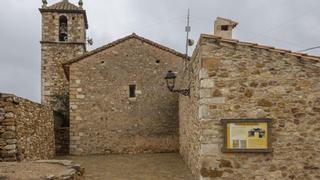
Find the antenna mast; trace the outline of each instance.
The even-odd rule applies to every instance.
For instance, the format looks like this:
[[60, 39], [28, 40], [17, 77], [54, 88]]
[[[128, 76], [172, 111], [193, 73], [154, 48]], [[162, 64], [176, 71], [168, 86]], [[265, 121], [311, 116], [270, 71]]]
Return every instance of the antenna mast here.
[[189, 42], [189, 32], [191, 31], [190, 22], [190, 10], [188, 7], [187, 22], [187, 27], [186, 25], [185, 31], [187, 32], [186, 43], [186, 55], [185, 53], [186, 57], [186, 60], [188, 60], [188, 56]]

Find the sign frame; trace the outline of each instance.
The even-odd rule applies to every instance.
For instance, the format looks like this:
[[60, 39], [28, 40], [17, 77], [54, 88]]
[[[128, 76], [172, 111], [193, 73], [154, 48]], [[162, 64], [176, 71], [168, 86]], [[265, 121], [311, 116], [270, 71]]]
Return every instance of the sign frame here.
[[[221, 149], [222, 152], [227, 153], [269, 153], [273, 152], [272, 145], [272, 121], [274, 121], [270, 118], [246, 118], [242, 119], [222, 119], [221, 121], [223, 128], [223, 136], [224, 134], [223, 146]], [[227, 125], [231, 123], [267, 123], [267, 129], [268, 133], [267, 142], [267, 148], [265, 149], [233, 149], [227, 148], [228, 139], [227, 132]]]

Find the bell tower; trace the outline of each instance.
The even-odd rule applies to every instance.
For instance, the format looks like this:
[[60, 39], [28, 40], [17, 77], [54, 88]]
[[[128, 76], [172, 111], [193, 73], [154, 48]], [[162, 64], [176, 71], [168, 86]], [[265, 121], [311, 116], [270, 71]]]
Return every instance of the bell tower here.
[[80, 56], [86, 52], [86, 31], [88, 27], [86, 12], [83, 8], [83, 4], [82, 0], [79, 0], [78, 5], [74, 5], [67, 0], [62, 0], [52, 5], [48, 5], [47, 0], [42, 0], [42, 7], [39, 9], [42, 16], [42, 29], [41, 50], [41, 85], [42, 91], [41, 100], [43, 104], [51, 104], [54, 97], [58, 97], [57, 99], [68, 95], [68, 82], [66, 78], [62, 64], [76, 57]]

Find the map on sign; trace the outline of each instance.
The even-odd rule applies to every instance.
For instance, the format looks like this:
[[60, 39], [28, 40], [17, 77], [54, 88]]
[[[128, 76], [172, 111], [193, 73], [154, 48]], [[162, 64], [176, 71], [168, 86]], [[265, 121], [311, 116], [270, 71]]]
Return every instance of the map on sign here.
[[239, 123], [228, 123], [227, 126], [227, 148], [230, 149], [268, 149], [268, 124], [265, 122], [243, 122]]

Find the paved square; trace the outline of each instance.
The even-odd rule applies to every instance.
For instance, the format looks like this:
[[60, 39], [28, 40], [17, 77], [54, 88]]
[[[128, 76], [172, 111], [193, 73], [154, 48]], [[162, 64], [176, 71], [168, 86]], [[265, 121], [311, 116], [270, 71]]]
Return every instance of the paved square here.
[[75, 156], [59, 157], [59, 159], [69, 159], [81, 164], [85, 169], [85, 175], [86, 179], [100, 180], [106, 180], [104, 179], [113, 180], [192, 180], [194, 179], [190, 171], [178, 153], [163, 153], [161, 154], [150, 154], [128, 155], [116, 155], [94, 156]]

